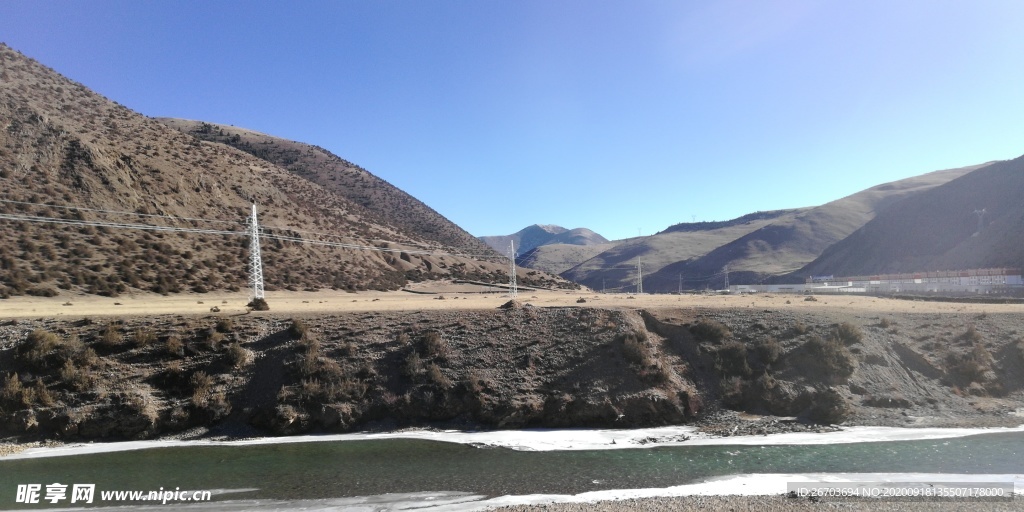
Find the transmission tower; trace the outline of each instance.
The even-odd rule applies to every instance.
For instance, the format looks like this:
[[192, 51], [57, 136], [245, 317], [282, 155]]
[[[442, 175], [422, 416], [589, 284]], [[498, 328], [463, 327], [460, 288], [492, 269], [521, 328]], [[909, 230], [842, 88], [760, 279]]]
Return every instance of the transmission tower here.
[[982, 209], [980, 210], [976, 210], [972, 212], [978, 216], [978, 228], [975, 234], [979, 234], [982, 230], [983, 226], [983, 219], [986, 213], [986, 209]]
[[514, 241], [510, 241], [509, 257], [510, 259], [510, 280], [509, 284], [510, 294], [512, 298], [517, 297], [517, 286], [516, 259], [516, 255], [514, 247]]
[[679, 282], [678, 289], [677, 293], [681, 295], [682, 289], [683, 275], [681, 272], [679, 275]]
[[729, 289], [729, 274], [728, 265], [729, 264], [725, 265], [723, 269], [724, 275], [724, 289], [727, 290]]
[[638, 257], [637, 266], [637, 288], [636, 294], [643, 294], [642, 277], [642, 262]]
[[252, 216], [248, 219], [250, 239], [249, 284], [252, 290], [252, 295], [251, 299], [264, 299], [264, 290], [263, 271], [260, 251], [259, 232], [259, 228], [257, 218], [256, 205], [252, 204]]

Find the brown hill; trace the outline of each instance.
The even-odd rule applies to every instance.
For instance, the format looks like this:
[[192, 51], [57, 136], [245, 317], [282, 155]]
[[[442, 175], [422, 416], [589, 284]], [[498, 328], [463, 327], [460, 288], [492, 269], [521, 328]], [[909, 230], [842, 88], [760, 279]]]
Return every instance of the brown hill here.
[[[505, 264], [452, 255], [459, 251], [372, 217], [362, 205], [271, 163], [225, 145], [206, 142], [118, 105], [6, 46], [0, 44], [0, 215], [0, 235], [6, 242], [0, 246], [0, 295], [56, 293], [56, 289], [113, 295], [136, 289], [169, 292], [238, 288], [245, 285], [248, 253], [244, 222], [252, 202], [258, 204], [266, 234], [293, 237], [307, 243], [268, 239], [263, 248], [266, 285], [281, 288], [394, 289], [410, 279], [460, 277], [505, 282]], [[159, 227], [165, 231], [114, 228], [101, 223], [127, 223]], [[343, 247], [310, 244], [314, 241], [347, 244]], [[166, 229], [201, 230], [205, 232], [170, 232]]]
[[[799, 277], [825, 273], [843, 276], [992, 267], [1024, 267], [1024, 201], [1024, 156], [1013, 160], [995, 163], [894, 204], [848, 237], [827, 249], [820, 257], [794, 274]], [[980, 222], [976, 211], [985, 210]]]
[[877, 215], [903, 199], [924, 192], [988, 164], [939, 171], [876, 186], [815, 208], [760, 212], [729, 221], [714, 223], [677, 224], [654, 236], [632, 240], [629, 244], [601, 254], [562, 275], [592, 287], [601, 285], [602, 277], [607, 285], [628, 288], [635, 285], [636, 258], [641, 257], [644, 265], [644, 290], [648, 292], [669, 292], [678, 290], [681, 273], [684, 289], [721, 287], [724, 283], [724, 269], [728, 264], [730, 284], [757, 283], [790, 273], [817, 258], [826, 248], [851, 234]]
[[275, 164], [350, 200], [365, 209], [365, 215], [395, 227], [408, 234], [434, 241], [446, 246], [470, 253], [493, 255], [483, 243], [419, 200], [366, 170], [320, 147], [279, 138], [243, 128], [182, 119], [158, 118], [160, 122], [205, 141], [225, 144]]

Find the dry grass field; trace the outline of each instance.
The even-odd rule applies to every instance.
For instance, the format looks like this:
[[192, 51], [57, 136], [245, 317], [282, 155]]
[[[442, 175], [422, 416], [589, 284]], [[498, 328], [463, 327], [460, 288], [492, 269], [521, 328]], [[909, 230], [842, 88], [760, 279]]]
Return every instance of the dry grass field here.
[[[540, 307], [580, 306], [616, 309], [700, 308], [719, 309], [751, 308], [759, 310], [882, 313], [1014, 313], [1024, 311], [1024, 306], [1009, 304], [972, 304], [902, 300], [863, 296], [819, 295], [816, 301], [807, 301], [803, 295], [770, 294], [736, 295], [601, 294], [590, 291], [538, 291], [519, 292], [518, 301]], [[337, 291], [302, 292], [275, 291], [265, 294], [273, 314], [312, 314], [372, 311], [483, 310], [496, 308], [509, 300], [507, 291], [474, 285], [435, 282], [414, 284], [409, 288], [419, 293], [403, 291], [370, 291], [353, 293]], [[112, 316], [207, 315], [216, 307], [222, 315], [247, 313], [248, 296], [246, 291], [233, 293], [181, 294], [166, 296], [149, 293], [128, 294], [117, 298], [66, 294], [56, 297], [14, 297], [0, 301], [0, 318], [63, 318]]]

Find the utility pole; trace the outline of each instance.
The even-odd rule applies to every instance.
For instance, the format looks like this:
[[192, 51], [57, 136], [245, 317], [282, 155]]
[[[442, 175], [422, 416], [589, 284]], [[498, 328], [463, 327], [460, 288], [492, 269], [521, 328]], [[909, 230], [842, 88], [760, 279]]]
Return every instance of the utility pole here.
[[637, 269], [637, 289], [636, 294], [643, 294], [642, 279], [642, 262], [638, 256]]
[[514, 247], [514, 241], [510, 241], [509, 257], [510, 259], [510, 281], [509, 283], [510, 295], [513, 299], [517, 297], [517, 286], [516, 263], [516, 255]]
[[260, 299], [264, 299], [264, 291], [263, 270], [260, 250], [259, 233], [256, 206], [253, 202], [251, 217], [249, 218], [250, 240], [249, 284], [252, 290], [251, 296], [251, 300]]

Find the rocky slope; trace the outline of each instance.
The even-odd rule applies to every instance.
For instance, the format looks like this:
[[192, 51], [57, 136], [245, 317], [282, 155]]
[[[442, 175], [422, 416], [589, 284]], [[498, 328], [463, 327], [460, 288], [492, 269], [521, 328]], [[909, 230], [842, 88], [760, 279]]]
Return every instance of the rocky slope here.
[[[283, 434], [432, 425], [471, 428], [570, 427], [637, 427], [714, 420], [720, 408], [804, 418], [811, 421], [916, 426], [1017, 424], [1020, 418], [1006, 414], [1024, 406], [1024, 343], [1020, 339], [1020, 314], [845, 314], [842, 310], [780, 311], [684, 309], [640, 311], [581, 308], [539, 308], [510, 304], [508, 308], [489, 311], [443, 311], [408, 313], [358, 313], [289, 319], [272, 316], [138, 318], [112, 322], [40, 320], [0, 325], [0, 426], [4, 435], [72, 439], [146, 438], [204, 425], [230, 432]], [[768, 421], [750, 428], [775, 431]]]
[[243, 128], [182, 119], [158, 118], [164, 124], [205, 141], [225, 144], [277, 165], [332, 192], [344, 197], [363, 208], [369, 217], [378, 219], [417, 237], [439, 243], [465, 253], [493, 255], [483, 243], [422, 202], [366, 170], [319, 147], [275, 137]]

